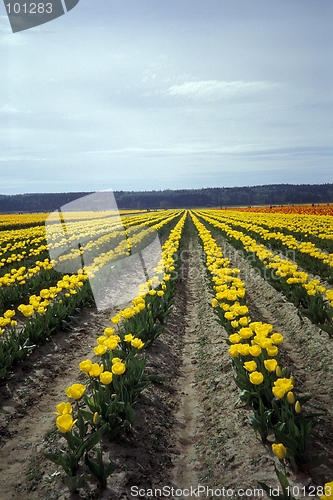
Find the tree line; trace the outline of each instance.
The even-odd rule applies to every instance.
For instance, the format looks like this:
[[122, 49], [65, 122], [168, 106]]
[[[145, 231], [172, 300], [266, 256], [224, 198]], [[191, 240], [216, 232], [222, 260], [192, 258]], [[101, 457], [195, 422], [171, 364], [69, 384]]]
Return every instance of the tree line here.
[[[306, 204], [333, 203], [333, 184], [326, 183], [313, 185], [307, 184], [279, 184], [251, 186], [171, 190], [147, 191], [115, 191], [114, 195], [119, 209], [137, 209], [148, 210], [168, 208], [224, 207], [268, 205]], [[92, 193], [86, 192], [71, 192], [67, 193], [42, 193], [7, 195], [0, 195], [0, 213], [21, 212], [48, 212], [56, 210], [70, 202]], [[103, 200], [103, 191], [99, 195]], [[84, 202], [81, 207], [84, 211]]]

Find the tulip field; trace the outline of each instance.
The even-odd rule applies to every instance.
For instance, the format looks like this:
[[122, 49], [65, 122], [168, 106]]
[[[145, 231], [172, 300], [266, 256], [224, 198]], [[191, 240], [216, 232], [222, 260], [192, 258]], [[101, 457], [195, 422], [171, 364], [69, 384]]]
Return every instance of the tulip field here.
[[[200, 497], [221, 498], [225, 487], [229, 498], [333, 499], [333, 247], [333, 211], [331, 206], [303, 206], [227, 209], [165, 210], [112, 213], [74, 212], [67, 217], [65, 234], [61, 224], [46, 224], [50, 214], [0, 214], [0, 396], [2, 407], [0, 415], [1, 450], [0, 475], [4, 500], [26, 498], [37, 500], [80, 498], [153, 498], [155, 489], [176, 487], [173, 498], [185, 498], [184, 488], [203, 484], [213, 492]], [[103, 301], [97, 302], [92, 279], [120, 266], [123, 259], [143, 253], [155, 233], [161, 245], [160, 257], [129, 299], [129, 285], [125, 301], [112, 302], [117, 284], [105, 288]], [[129, 279], [127, 270], [116, 280]]]

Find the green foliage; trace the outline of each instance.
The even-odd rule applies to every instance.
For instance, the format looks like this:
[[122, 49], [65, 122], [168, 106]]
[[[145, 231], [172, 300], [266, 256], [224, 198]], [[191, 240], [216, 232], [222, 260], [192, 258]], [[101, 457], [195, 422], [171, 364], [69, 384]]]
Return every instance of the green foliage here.
[[[219, 206], [242, 206], [247, 205], [321, 203], [332, 202], [333, 184], [319, 184], [311, 185], [273, 184], [261, 186], [227, 187], [193, 189], [146, 191], [115, 191], [114, 193], [117, 204], [120, 209], [130, 208], [135, 209], [139, 207], [145, 209], [151, 208], [188, 207]], [[4, 195], [0, 197], [0, 208], [2, 212], [11, 211], [15, 212], [26, 211], [32, 212], [39, 211], [45, 212], [52, 211], [90, 193], [78, 192], [80, 193], [40, 193], [28, 195]]]
[[264, 490], [267, 494], [270, 499], [285, 500], [297, 500], [290, 493], [292, 489], [291, 488], [288, 480], [285, 474], [277, 469], [276, 466], [274, 466], [276, 474], [281, 486], [281, 494], [280, 491], [280, 487], [278, 488], [268, 487], [265, 483], [257, 481], [258, 483]]

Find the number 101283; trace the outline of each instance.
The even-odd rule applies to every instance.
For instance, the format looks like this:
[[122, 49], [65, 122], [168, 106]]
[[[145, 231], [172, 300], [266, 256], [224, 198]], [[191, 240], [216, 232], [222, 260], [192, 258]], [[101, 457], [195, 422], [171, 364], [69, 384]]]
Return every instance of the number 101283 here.
[[45, 14], [52, 13], [52, 3], [27, 3], [21, 4], [17, 3], [10, 3], [6, 4], [8, 14]]

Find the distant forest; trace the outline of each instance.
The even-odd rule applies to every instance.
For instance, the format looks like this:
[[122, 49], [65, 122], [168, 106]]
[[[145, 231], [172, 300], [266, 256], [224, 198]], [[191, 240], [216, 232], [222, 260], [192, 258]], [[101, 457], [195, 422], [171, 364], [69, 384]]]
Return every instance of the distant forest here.
[[[115, 191], [114, 193], [119, 209], [147, 209], [213, 207], [227, 207], [269, 205], [333, 203], [333, 184], [323, 184], [313, 185], [303, 184], [299, 185], [285, 184], [267, 185], [244, 187], [187, 189], [177, 190], [143, 191]], [[0, 195], [0, 213], [17, 212], [48, 212], [53, 211], [68, 203], [91, 193], [83, 192], [71, 192], [67, 193], [43, 193], [8, 195]], [[81, 208], [84, 209], [84, 202]]]

